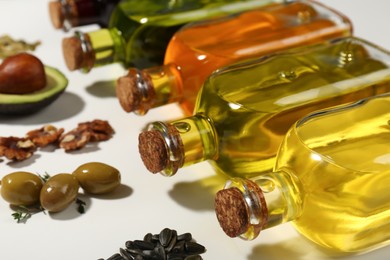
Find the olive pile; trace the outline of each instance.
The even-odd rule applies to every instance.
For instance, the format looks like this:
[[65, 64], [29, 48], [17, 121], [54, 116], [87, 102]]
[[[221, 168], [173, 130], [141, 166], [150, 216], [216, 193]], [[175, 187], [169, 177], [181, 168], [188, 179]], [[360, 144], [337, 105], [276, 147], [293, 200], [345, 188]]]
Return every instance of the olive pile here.
[[23, 171], [14, 172], [4, 176], [1, 180], [1, 196], [9, 203], [15, 206], [28, 207], [33, 206], [38, 204], [44, 210], [51, 212], [58, 212], [63, 210], [76, 200], [80, 186], [87, 194], [104, 194], [114, 191], [120, 185], [121, 179], [120, 172], [115, 168], [106, 164], [98, 162], [89, 162], [80, 166], [72, 173], [60, 173], [46, 179], [32, 173]]
[[[178, 235], [176, 230], [165, 228], [158, 234], [147, 233], [142, 240], [127, 241], [125, 244], [125, 248], [120, 248], [120, 253], [116, 253], [105, 260], [200, 260], [203, 258], [199, 255], [207, 251], [203, 245], [196, 243], [192, 237], [191, 233], [185, 233]], [[97, 260], [104, 260], [103, 257]]]

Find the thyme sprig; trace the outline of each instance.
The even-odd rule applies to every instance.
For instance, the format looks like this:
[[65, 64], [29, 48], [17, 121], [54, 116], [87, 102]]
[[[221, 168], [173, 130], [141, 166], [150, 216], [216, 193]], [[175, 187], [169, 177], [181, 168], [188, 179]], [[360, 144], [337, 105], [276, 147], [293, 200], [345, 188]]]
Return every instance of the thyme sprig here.
[[42, 212], [45, 214], [46, 214], [43, 208], [39, 205], [28, 207], [20, 205], [16, 206], [14, 206], [15, 210], [15, 212], [11, 214], [18, 224], [19, 223], [26, 223], [28, 219], [29, 219], [33, 216], [32, 215], [37, 213]]

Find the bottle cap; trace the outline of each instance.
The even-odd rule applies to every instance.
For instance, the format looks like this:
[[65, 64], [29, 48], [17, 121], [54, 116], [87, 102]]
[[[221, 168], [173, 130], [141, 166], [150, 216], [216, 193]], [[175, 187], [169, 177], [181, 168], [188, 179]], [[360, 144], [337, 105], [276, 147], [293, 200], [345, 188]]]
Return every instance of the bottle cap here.
[[117, 80], [116, 93], [118, 99], [123, 109], [127, 112], [133, 112], [139, 108], [140, 101], [142, 97], [140, 92], [138, 88], [138, 75], [137, 70], [133, 69], [129, 69], [127, 75], [121, 77]]
[[60, 29], [63, 27], [64, 23], [64, 19], [65, 19], [62, 11], [62, 7], [60, 1], [52, 1], [50, 2], [49, 3], [49, 14], [53, 25], [56, 29]]
[[159, 131], [155, 130], [151, 130], [149, 131], [145, 131], [139, 134], [139, 152], [145, 166], [149, 171], [153, 173], [157, 173], [161, 171], [166, 168], [169, 162], [168, 152], [166, 147], [164, 138]]
[[246, 232], [249, 227], [248, 210], [244, 197], [239, 189], [235, 187], [231, 187], [233, 188], [224, 189], [217, 192], [215, 199], [215, 211], [220, 225], [224, 232], [230, 237], [236, 237]]
[[69, 70], [73, 71], [74, 70], [82, 68], [84, 61], [84, 55], [82, 47], [82, 43], [80, 39], [76, 36], [72, 37], [64, 38], [62, 42], [62, 46], [63, 54], [65, 61], [66, 64]]

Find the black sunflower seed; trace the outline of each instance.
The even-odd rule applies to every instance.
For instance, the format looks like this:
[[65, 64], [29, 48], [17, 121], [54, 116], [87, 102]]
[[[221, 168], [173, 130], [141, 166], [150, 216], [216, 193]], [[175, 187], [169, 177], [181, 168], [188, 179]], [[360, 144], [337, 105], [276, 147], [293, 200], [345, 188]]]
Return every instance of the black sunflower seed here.
[[157, 245], [154, 249], [153, 251], [157, 254], [155, 255], [159, 257], [158, 259], [165, 260], [167, 259], [166, 253], [164, 247], [160, 246], [162, 245]]
[[183, 240], [186, 241], [190, 241], [192, 240], [192, 236], [191, 233], [187, 233], [189, 232], [185, 233], [184, 233], [178, 236], [177, 239], [179, 241]]
[[141, 240], [134, 240], [133, 242], [133, 246], [135, 246], [140, 249], [143, 250], [152, 250], [155, 246], [156, 245], [152, 242], [149, 242]]
[[147, 242], [152, 242], [153, 238], [153, 237], [152, 233], [147, 233], [144, 237], [144, 239], [143, 240]]
[[187, 241], [189, 242], [185, 242], [185, 251], [190, 254], [200, 254], [205, 252], [205, 247], [195, 242]]
[[117, 253], [113, 255], [106, 260], [126, 260], [118, 253]]
[[168, 228], [164, 228], [160, 233], [159, 236], [159, 240], [162, 246], [164, 246], [164, 247], [168, 245], [172, 237], [173, 233], [173, 231], [172, 230]]
[[173, 247], [171, 251], [174, 253], [180, 253], [184, 252], [185, 248], [185, 242], [183, 239], [182, 241], [178, 241]]
[[171, 251], [175, 245], [177, 241], [177, 232], [175, 231], [174, 230], [173, 235], [170, 242], [165, 248], [165, 250], [167, 253]]
[[120, 253], [122, 257], [126, 260], [134, 260], [133, 254], [132, 256], [127, 250], [126, 250], [122, 248], [120, 248]]

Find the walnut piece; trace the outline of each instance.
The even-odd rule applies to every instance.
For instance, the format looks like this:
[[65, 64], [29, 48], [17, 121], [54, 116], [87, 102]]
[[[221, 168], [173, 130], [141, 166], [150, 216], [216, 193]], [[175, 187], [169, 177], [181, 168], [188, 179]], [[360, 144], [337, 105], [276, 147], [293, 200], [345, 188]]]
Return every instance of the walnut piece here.
[[112, 128], [108, 122], [104, 120], [99, 120], [97, 119], [90, 122], [79, 123], [77, 127], [69, 132], [65, 133], [64, 135], [60, 137], [60, 147], [66, 151], [77, 150], [82, 148], [89, 142], [105, 141], [111, 138], [114, 132], [113, 128]]
[[91, 141], [104, 141], [110, 139], [114, 133], [114, 131], [110, 124], [109, 125], [108, 121], [95, 119], [94, 121], [88, 122], [79, 123], [78, 125], [78, 129], [83, 129], [89, 131], [91, 134]]
[[77, 150], [82, 148], [90, 141], [91, 137], [91, 133], [88, 131], [76, 129], [74, 129], [60, 137], [60, 141], [59, 146], [65, 150], [66, 151]]
[[37, 147], [45, 147], [50, 144], [55, 143], [57, 142], [64, 131], [63, 127], [58, 129], [57, 128], [51, 125], [46, 125], [42, 127], [42, 128], [34, 130], [29, 131], [26, 135], [26, 138], [30, 139]]
[[0, 156], [4, 156], [9, 159], [15, 161], [19, 161], [24, 160], [32, 156], [32, 154], [36, 151], [36, 147], [32, 141], [30, 139], [24, 138], [15, 137], [11, 136], [12, 137], [0, 137]]

